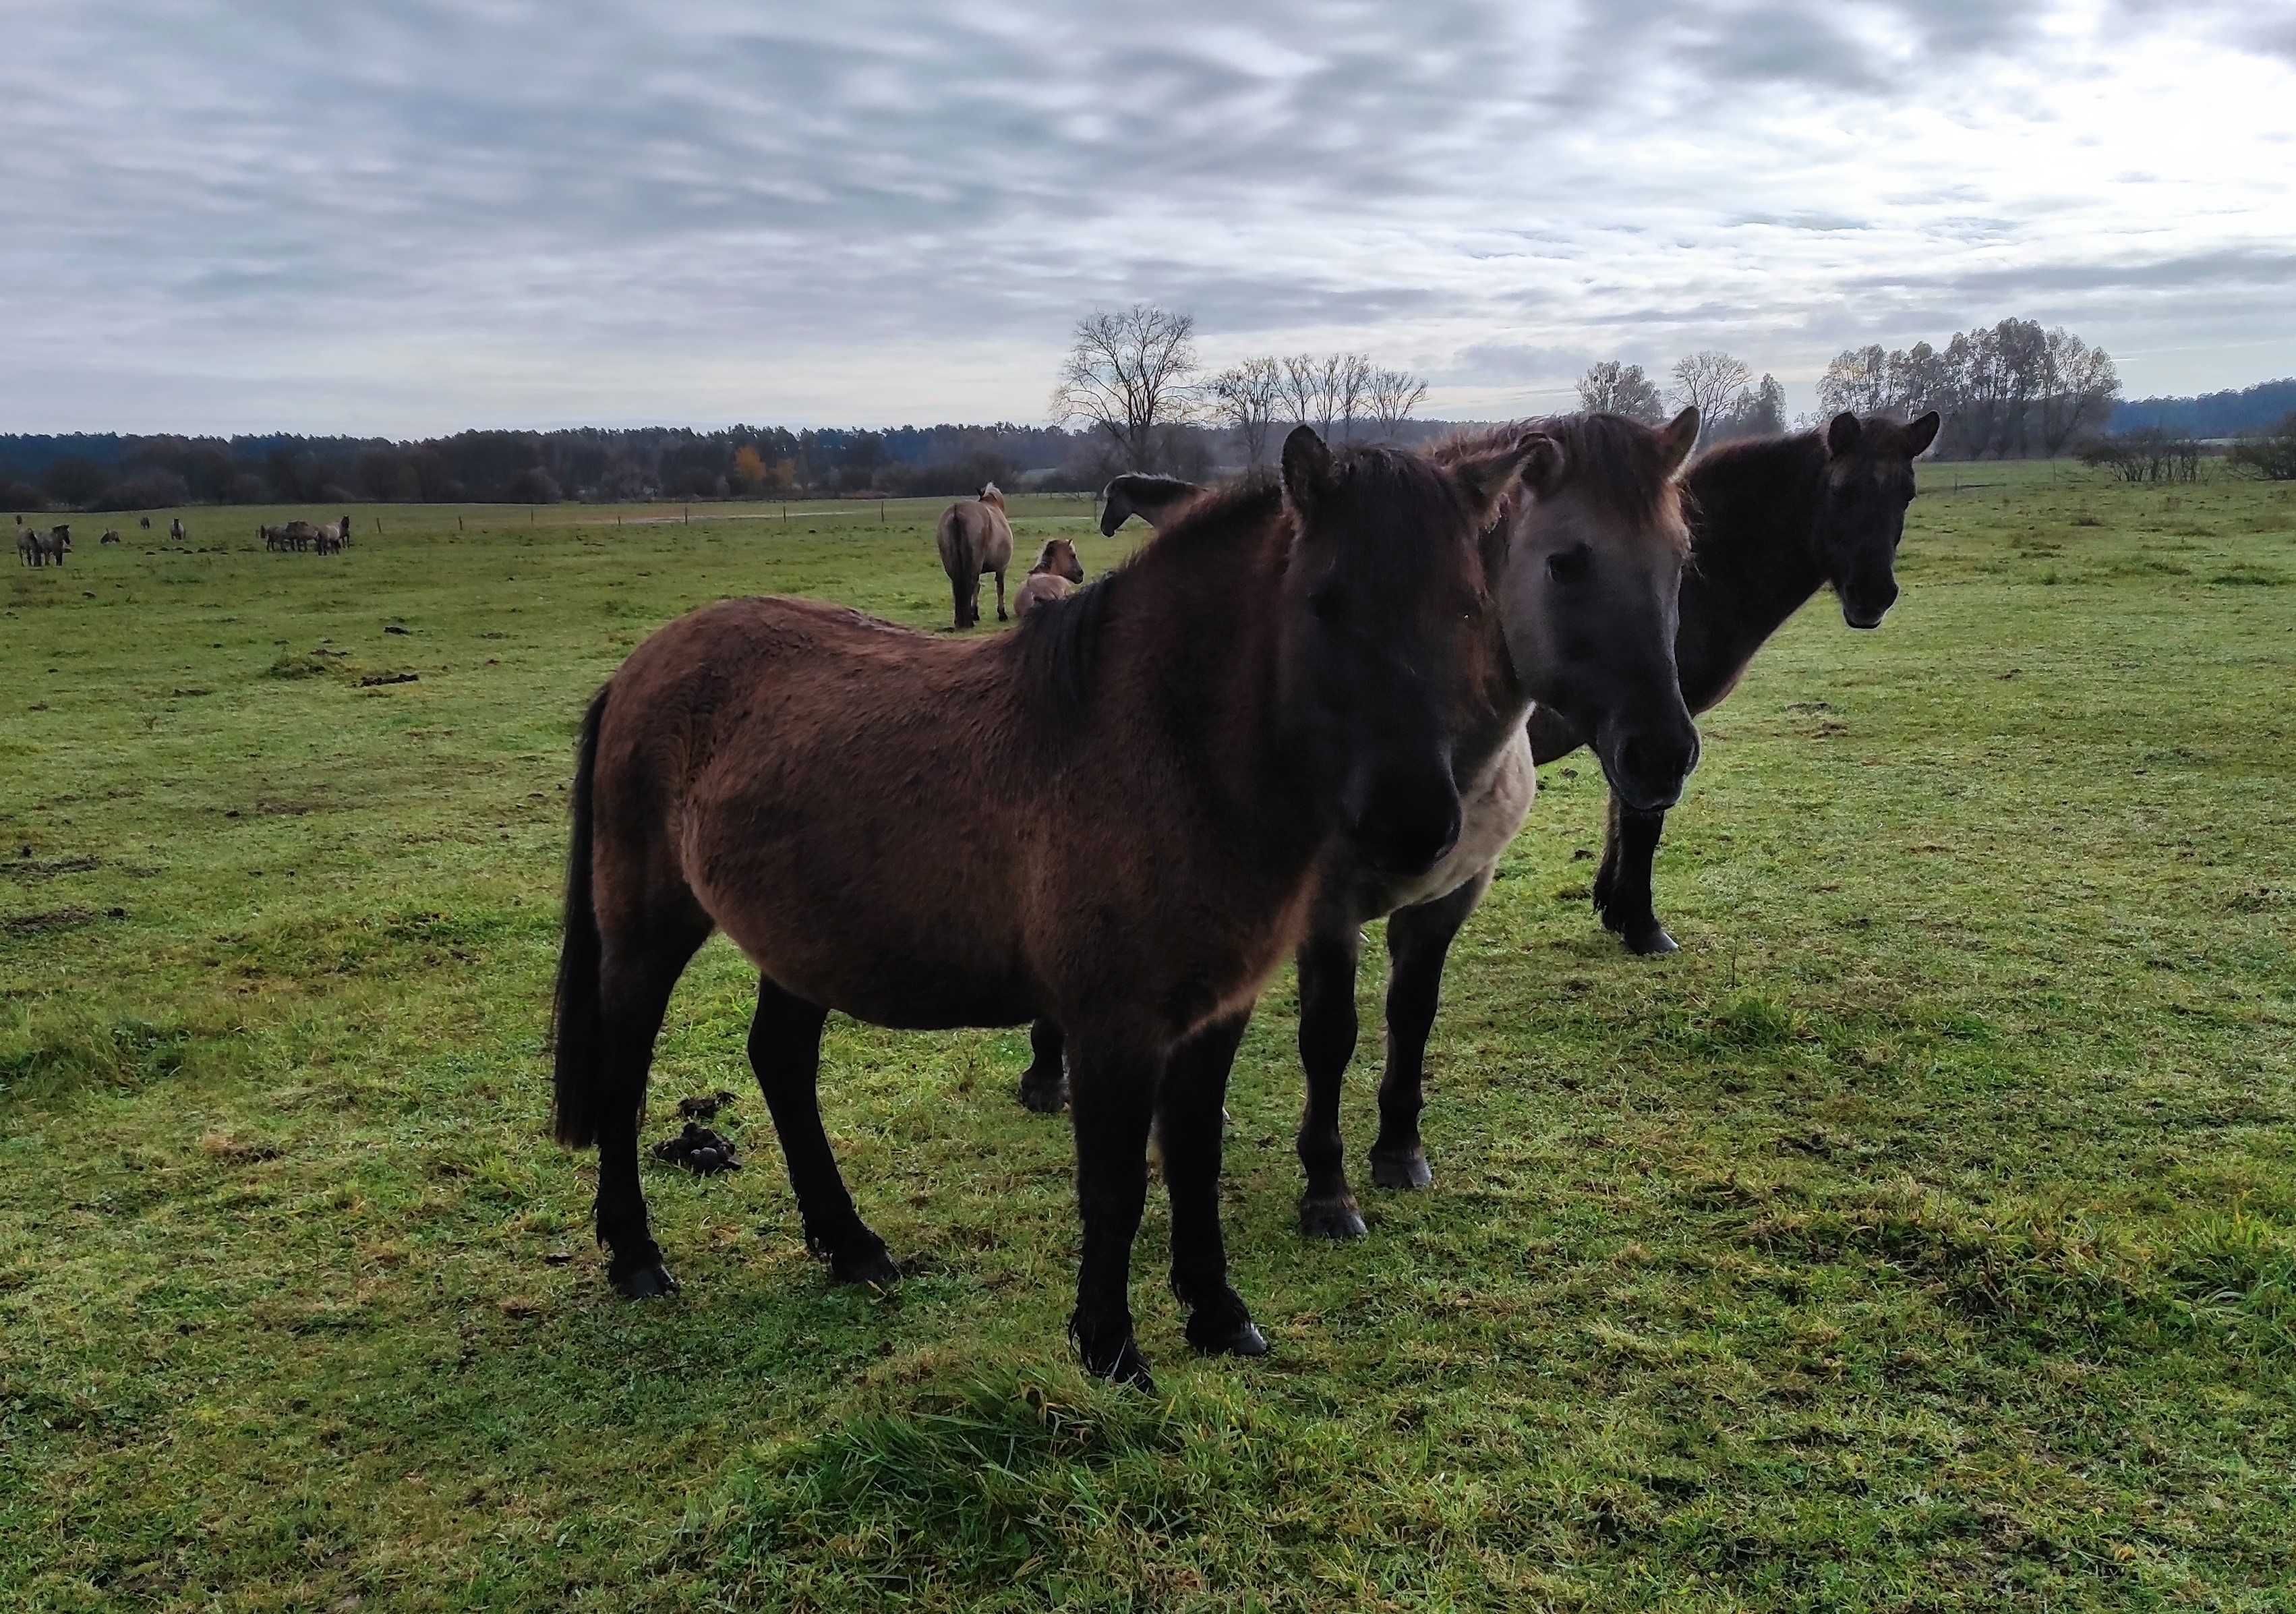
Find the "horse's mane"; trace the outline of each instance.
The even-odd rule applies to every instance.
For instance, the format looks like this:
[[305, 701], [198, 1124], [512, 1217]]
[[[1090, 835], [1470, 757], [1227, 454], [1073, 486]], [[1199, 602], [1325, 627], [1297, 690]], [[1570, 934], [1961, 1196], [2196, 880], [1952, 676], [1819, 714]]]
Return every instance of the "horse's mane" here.
[[1687, 549], [1686, 497], [1680, 480], [1668, 475], [1653, 430], [1613, 413], [1587, 413], [1515, 422], [1456, 433], [1430, 450], [1431, 457], [1441, 465], [1511, 447], [1526, 432], [1537, 431], [1556, 439], [1564, 451], [1564, 485], [1582, 487], [1591, 501], [1633, 527], [1662, 531]]
[[1138, 588], [1140, 568], [1177, 564], [1183, 572], [1212, 565], [1216, 556], [1232, 559], [1248, 535], [1276, 515], [1281, 508], [1280, 490], [1272, 479], [1209, 491], [1184, 517], [1129, 558], [1065, 596], [1042, 602], [1013, 630], [1022, 692], [1046, 721], [1064, 732], [1087, 719], [1101, 646], [1111, 622]]

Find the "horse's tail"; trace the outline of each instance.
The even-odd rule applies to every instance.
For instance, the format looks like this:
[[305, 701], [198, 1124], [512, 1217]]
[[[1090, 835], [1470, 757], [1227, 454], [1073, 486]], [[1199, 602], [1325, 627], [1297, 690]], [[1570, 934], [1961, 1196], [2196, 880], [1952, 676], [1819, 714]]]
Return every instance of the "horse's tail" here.
[[601, 942], [593, 894], [593, 783], [599, 732], [611, 685], [601, 688], [589, 705], [581, 729], [570, 796], [571, 832], [565, 888], [562, 951], [555, 988], [550, 1041], [554, 1052], [554, 1132], [560, 1142], [578, 1149], [597, 1141], [601, 1095], [599, 1079]]

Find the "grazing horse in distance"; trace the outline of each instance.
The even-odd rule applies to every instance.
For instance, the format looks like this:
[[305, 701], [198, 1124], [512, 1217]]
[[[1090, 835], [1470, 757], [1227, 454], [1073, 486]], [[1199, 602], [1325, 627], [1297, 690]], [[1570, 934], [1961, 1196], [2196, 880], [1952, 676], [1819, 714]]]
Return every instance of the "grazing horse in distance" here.
[[[1941, 421], [1933, 410], [1906, 424], [1879, 416], [1837, 415], [1823, 430], [1736, 441], [1707, 450], [1687, 472], [1693, 557], [1682, 584], [1677, 655], [1685, 698], [1693, 712], [1708, 712], [1727, 696], [1767, 640], [1822, 588], [1834, 591], [1846, 625], [1859, 630], [1877, 628], [1898, 597], [1893, 564], [1915, 488], [1914, 462], [1932, 443]], [[1593, 888], [1593, 901], [1604, 926], [1637, 954], [1669, 954], [1677, 945], [1654, 913], [1652, 865], [1666, 813], [1623, 802], [1613, 791], [1604, 852]], [[1584, 743], [1583, 731], [1563, 711], [1541, 708], [1529, 724], [1533, 751], [1541, 764], [1562, 757]]]
[[1047, 540], [1013, 601], [1013, 617], [1023, 620], [1031, 610], [1050, 600], [1065, 597], [1084, 581], [1085, 571], [1072, 541], [1062, 537]]
[[[1527, 465], [1514, 508], [1496, 531], [1504, 548], [1497, 605], [1515, 680], [1515, 699], [1493, 727], [1454, 753], [1464, 803], [1464, 827], [1454, 851], [1425, 875], [1398, 880], [1337, 846], [1324, 858], [1316, 907], [1297, 952], [1300, 1002], [1299, 1047], [1308, 1092], [1296, 1145], [1308, 1180], [1299, 1215], [1308, 1235], [1352, 1239], [1366, 1230], [1344, 1168], [1340, 1116], [1341, 1084], [1357, 1043], [1356, 982], [1363, 926], [1386, 915], [1392, 973], [1387, 1001], [1387, 1068], [1380, 1091], [1380, 1130], [1370, 1157], [1374, 1182], [1404, 1190], [1431, 1182], [1418, 1123], [1424, 1059], [1448, 947], [1492, 882], [1500, 859], [1526, 819], [1536, 793], [1536, 773], [1524, 721], [1535, 703], [1567, 710], [1595, 737], [1595, 752], [1620, 795], [1652, 808], [1673, 802], [1700, 750], [1675, 667], [1676, 605], [1689, 546], [1677, 476], [1697, 438], [1699, 416], [1691, 408], [1660, 430], [1615, 415], [1582, 415], [1532, 424], [1546, 449]], [[1021, 1101], [1040, 1112], [1060, 1106], [1062, 1027], [1042, 1020], [1031, 1030], [1035, 1059], [1021, 1083]], [[1482, 451], [1513, 427], [1465, 436], [1430, 451], [1438, 464]]]
[[1112, 479], [1103, 490], [1100, 532], [1104, 537], [1113, 536], [1127, 519], [1136, 515], [1153, 529], [1160, 529], [1202, 490], [1196, 484], [1165, 475], [1143, 473], [1126, 473]]
[[149, 515], [139, 517], [139, 525], [142, 530], [147, 531], [151, 530], [152, 523]]
[[993, 482], [983, 486], [976, 500], [954, 502], [940, 517], [936, 534], [937, 548], [952, 585], [955, 629], [961, 630], [979, 622], [980, 577], [986, 572], [996, 575], [998, 621], [1007, 620], [1004, 596], [1006, 572], [1010, 564], [1013, 542], [1004, 495]]
[[107, 529], [100, 537], [98, 545], [117, 545], [122, 541], [121, 533], [116, 529]]
[[1258, 992], [1307, 921], [1319, 855], [1338, 838], [1398, 880], [1423, 875], [1456, 844], [1461, 810], [1452, 759], [1462, 737], [1521, 722], [1505, 643], [1490, 606], [1497, 555], [1487, 534], [1537, 444], [1527, 439], [1445, 465], [1384, 449], [1331, 451], [1305, 426], [1285, 442], [1281, 482], [1209, 498], [1128, 565], [1012, 633], [961, 640], [926, 635], [814, 601], [759, 597], [709, 605], [642, 642], [589, 704], [578, 742], [554, 1028], [556, 1136], [600, 1151], [595, 1222], [615, 1288], [634, 1298], [672, 1289], [640, 1188], [637, 1136], [652, 1050], [676, 981], [709, 934], [722, 928], [761, 972], [748, 1050], [781, 1141], [808, 1242], [840, 1280], [889, 1284], [898, 1271], [845, 1190], [817, 1106], [821, 1035], [832, 1010], [891, 1028], [931, 1029], [1054, 1019], [1068, 1031], [1083, 1243], [1070, 1337], [1093, 1373], [1149, 1386], [1128, 1305], [1130, 1258], [1146, 1195], [1145, 1143], [1160, 1107], [1174, 1282], [1198, 1349], [1256, 1356], [1267, 1347], [1229, 1281], [1218, 1206], [1222, 1076]]
[[61, 566], [72, 548], [69, 524], [57, 524], [45, 535], [33, 529], [27, 529], [19, 538], [20, 558], [26, 564], [36, 567], [52, 564]]
[[187, 538], [188, 534], [187, 529], [181, 518], [177, 517], [171, 520], [169, 536], [171, 539], [183, 539]]

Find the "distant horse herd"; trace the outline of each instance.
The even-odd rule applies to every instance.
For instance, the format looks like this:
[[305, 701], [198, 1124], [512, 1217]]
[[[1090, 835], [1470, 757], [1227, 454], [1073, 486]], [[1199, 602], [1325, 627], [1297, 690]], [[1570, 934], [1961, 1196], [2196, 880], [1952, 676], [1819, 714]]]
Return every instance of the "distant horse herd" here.
[[267, 551], [340, 554], [350, 542], [351, 518], [346, 514], [333, 523], [316, 524], [298, 518], [279, 526], [261, 525], [258, 531]]
[[992, 485], [947, 510], [935, 530], [957, 632], [927, 635], [832, 605], [782, 597], [720, 602], [674, 622], [641, 644], [592, 700], [580, 728], [554, 1028], [555, 1132], [599, 1153], [596, 1228], [614, 1288], [636, 1298], [675, 1289], [639, 1184], [637, 1140], [653, 1046], [675, 983], [706, 937], [723, 929], [760, 971], [748, 1052], [781, 1141], [808, 1245], [840, 1280], [890, 1284], [899, 1271], [845, 1188], [818, 1109], [821, 1033], [830, 1011], [899, 1029], [1032, 1025], [1022, 1102], [1072, 1116], [1084, 1241], [1069, 1335], [1093, 1372], [1146, 1386], [1128, 1298], [1152, 1130], [1170, 1202], [1171, 1283], [1198, 1350], [1255, 1356], [1268, 1346], [1229, 1280], [1218, 1196], [1223, 1103], [1233, 1058], [1262, 984], [1285, 955], [1299, 960], [1303, 1233], [1351, 1239], [1366, 1229], [1342, 1163], [1339, 1087], [1357, 1041], [1354, 986], [1362, 925], [1386, 915], [1392, 969], [1372, 1181], [1401, 1190], [1432, 1182], [1420, 1129], [1426, 1049], [1447, 951], [1533, 804], [1537, 765], [1587, 746], [1611, 789], [1607, 845], [1593, 892], [1603, 921], [1637, 953], [1674, 950], [1650, 895], [1653, 849], [1700, 753], [1693, 716], [1724, 699], [1765, 640], [1819, 589], [1832, 589], [1850, 627], [1875, 628], [1897, 597], [1894, 564], [1919, 457], [1939, 424], [1841, 414], [1819, 431], [1729, 443], [1692, 459], [1699, 418], [1688, 410], [1663, 428], [1596, 414], [1482, 432], [1423, 452], [1330, 447], [1304, 425], [1284, 441], [1278, 474], [1216, 487], [1134, 475], [1109, 485], [1103, 533], [1139, 515], [1156, 532], [1133, 560], [1086, 585], [1072, 543], [1047, 541], [1020, 592], [1013, 631], [976, 638], [981, 577], [996, 577], [1000, 621], [1013, 539], [1004, 497]]

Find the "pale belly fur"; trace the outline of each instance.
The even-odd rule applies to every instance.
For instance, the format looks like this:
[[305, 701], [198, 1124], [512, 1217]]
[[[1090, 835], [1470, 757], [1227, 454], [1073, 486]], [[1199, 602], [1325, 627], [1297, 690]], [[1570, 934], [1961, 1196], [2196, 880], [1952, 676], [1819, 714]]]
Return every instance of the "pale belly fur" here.
[[1390, 889], [1382, 914], [1433, 901], [1459, 888], [1495, 864], [1527, 819], [1538, 790], [1536, 769], [1527, 731], [1518, 724], [1509, 743], [1492, 758], [1480, 778], [1472, 782], [1462, 795], [1462, 829], [1456, 844], [1443, 860], [1423, 875]]

